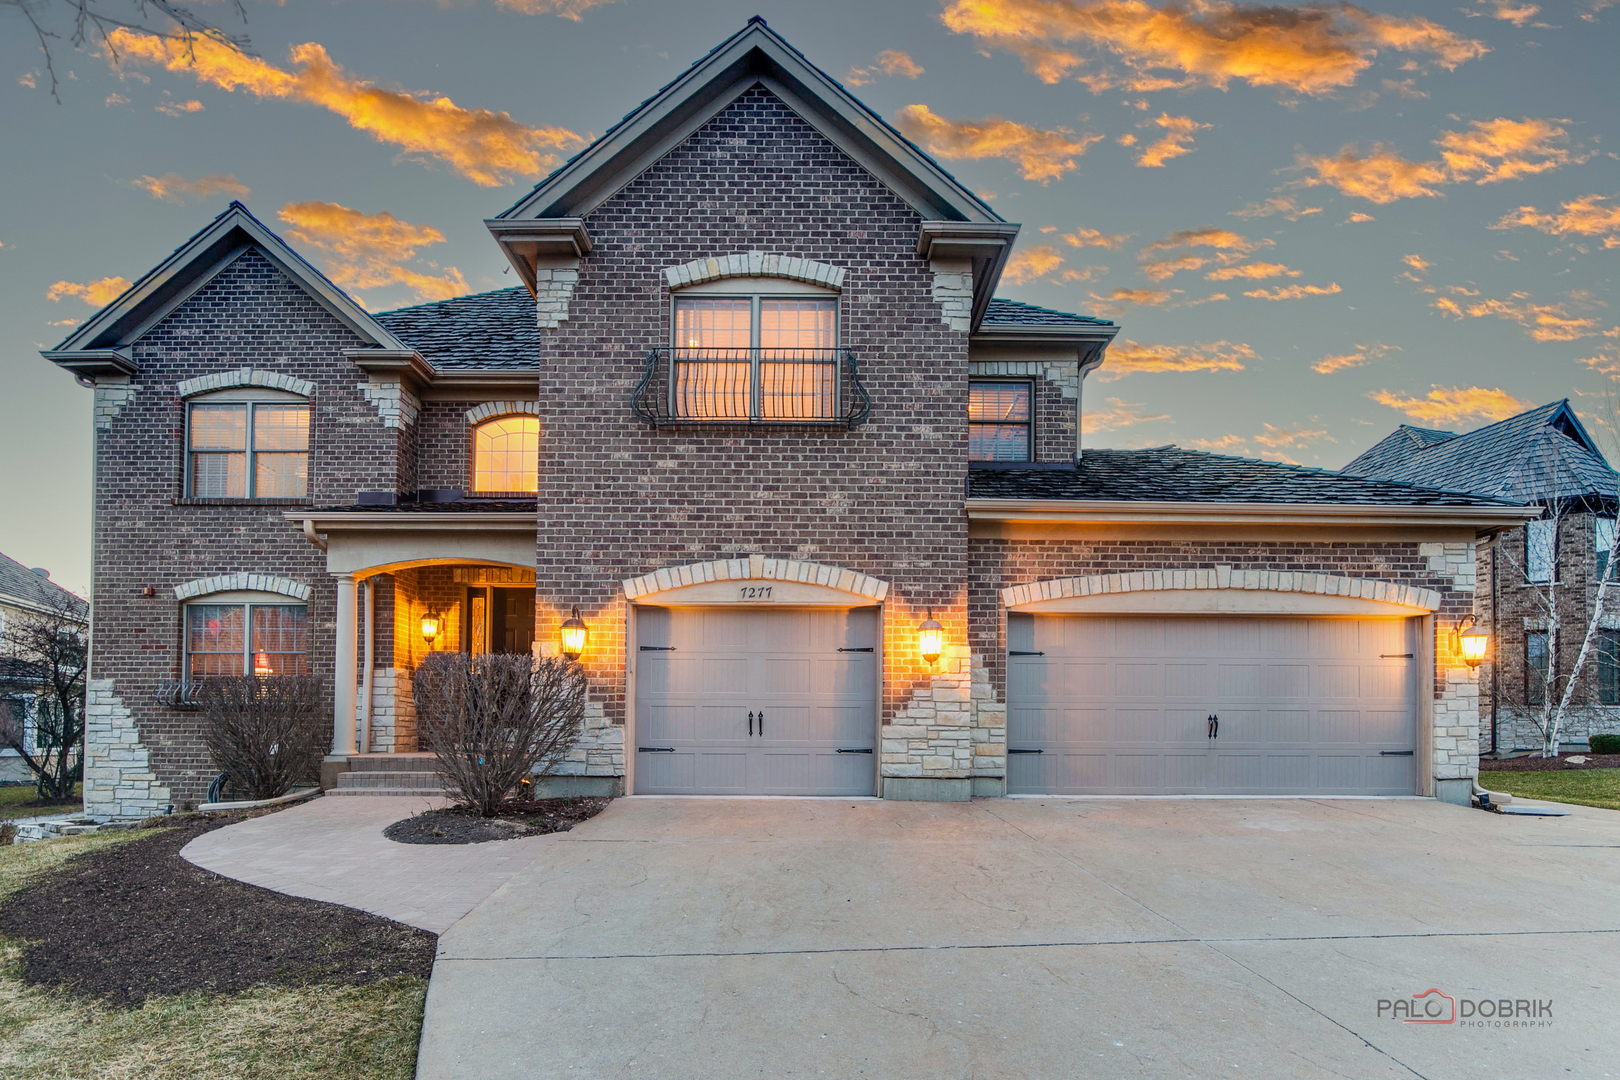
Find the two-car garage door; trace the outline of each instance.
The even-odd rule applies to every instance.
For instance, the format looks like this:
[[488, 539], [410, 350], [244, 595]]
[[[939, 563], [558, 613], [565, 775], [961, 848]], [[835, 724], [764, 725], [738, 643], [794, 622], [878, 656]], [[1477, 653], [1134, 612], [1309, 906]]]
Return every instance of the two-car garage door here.
[[1344, 618], [1036, 616], [1014, 613], [1009, 616], [1008, 790], [1010, 794], [1300, 794], [1411, 795], [1416, 788], [1417, 676], [1414, 621], [1407, 619]]

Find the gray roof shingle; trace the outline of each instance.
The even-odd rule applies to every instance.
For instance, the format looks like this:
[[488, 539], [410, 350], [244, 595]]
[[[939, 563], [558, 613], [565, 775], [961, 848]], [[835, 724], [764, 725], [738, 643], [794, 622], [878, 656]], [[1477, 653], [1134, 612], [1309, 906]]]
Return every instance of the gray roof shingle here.
[[998, 326], [1041, 326], [1060, 327], [1113, 326], [1113, 321], [1048, 309], [1025, 303], [1001, 298], [992, 298], [989, 303], [981, 326], [992, 328]]
[[416, 350], [438, 370], [539, 370], [539, 337], [535, 301], [523, 286], [377, 313], [374, 318], [398, 338]]
[[1611, 504], [1616, 498], [1616, 474], [1580, 423], [1566, 398], [1462, 435], [1403, 426], [1344, 467], [1347, 474], [1464, 491], [1522, 504], [1539, 503], [1555, 498], [1594, 500]]
[[71, 598], [75, 607], [87, 614], [88, 608], [86, 602], [74, 594], [5, 555], [0, 554], [0, 601], [10, 600], [31, 607], [46, 607], [59, 598]]
[[1106, 500], [1156, 502], [1207, 502], [1459, 507], [1493, 505], [1498, 501], [1472, 494], [1425, 488], [1403, 483], [1349, 476], [1328, 470], [1187, 450], [1172, 445], [1144, 450], [1085, 450], [1075, 468], [972, 468], [969, 473], [969, 498]]

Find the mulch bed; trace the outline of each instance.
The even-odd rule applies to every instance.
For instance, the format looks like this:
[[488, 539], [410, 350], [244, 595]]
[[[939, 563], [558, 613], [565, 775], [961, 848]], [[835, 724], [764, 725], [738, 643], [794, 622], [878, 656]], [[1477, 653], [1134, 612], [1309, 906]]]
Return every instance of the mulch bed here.
[[[1552, 759], [1533, 756], [1498, 759], [1481, 758], [1480, 771], [1526, 772], [1531, 771], [1574, 770], [1606, 768], [1620, 768], [1620, 754], [1590, 754], [1570, 753]], [[1585, 762], [1577, 763], [1567, 760], [1572, 756], [1585, 757]]]
[[342, 906], [284, 895], [214, 874], [186, 862], [178, 853], [195, 836], [244, 819], [242, 814], [186, 816], [154, 829], [152, 836], [74, 858], [0, 904], [0, 934], [26, 942], [21, 967], [24, 980], [123, 1005], [136, 1005], [148, 998], [196, 991], [236, 992], [260, 985], [361, 985], [396, 976], [430, 976], [438, 935]]
[[396, 842], [414, 844], [474, 844], [565, 831], [603, 811], [612, 800], [605, 797], [580, 797], [504, 803], [497, 818], [483, 819], [467, 806], [430, 810], [390, 825], [384, 832], [385, 837]]

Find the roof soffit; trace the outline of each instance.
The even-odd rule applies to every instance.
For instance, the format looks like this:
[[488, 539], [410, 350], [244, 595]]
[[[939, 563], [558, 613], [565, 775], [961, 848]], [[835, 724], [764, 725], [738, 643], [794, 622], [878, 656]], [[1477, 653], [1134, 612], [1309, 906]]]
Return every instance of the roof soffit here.
[[70, 370], [75, 366], [75, 357], [128, 347], [250, 249], [256, 249], [284, 274], [364, 340], [379, 348], [404, 351], [408, 348], [241, 205], [233, 201], [230, 208], [73, 333], [62, 345], [44, 355]]
[[584, 216], [638, 176], [734, 100], [757, 84], [766, 87], [813, 127], [857, 161], [927, 219], [1000, 222], [999, 216], [942, 168], [760, 21], [753, 21], [645, 103], [496, 220]]

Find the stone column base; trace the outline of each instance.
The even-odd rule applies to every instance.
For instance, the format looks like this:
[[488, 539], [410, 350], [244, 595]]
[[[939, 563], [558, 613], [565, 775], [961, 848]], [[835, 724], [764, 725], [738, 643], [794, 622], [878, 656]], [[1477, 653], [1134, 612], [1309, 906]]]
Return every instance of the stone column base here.
[[1475, 780], [1471, 777], [1457, 779], [1435, 779], [1435, 796], [1440, 801], [1457, 805], [1468, 806], [1472, 804], [1472, 787]]
[[347, 756], [341, 755], [329, 755], [322, 759], [319, 786], [323, 792], [333, 789], [337, 786], [337, 779], [340, 774], [350, 771], [350, 764]]
[[883, 798], [905, 801], [969, 801], [973, 794], [973, 781], [967, 778], [883, 777]]
[[530, 798], [537, 799], [580, 797], [618, 797], [624, 794], [623, 776], [554, 775], [534, 781]]

